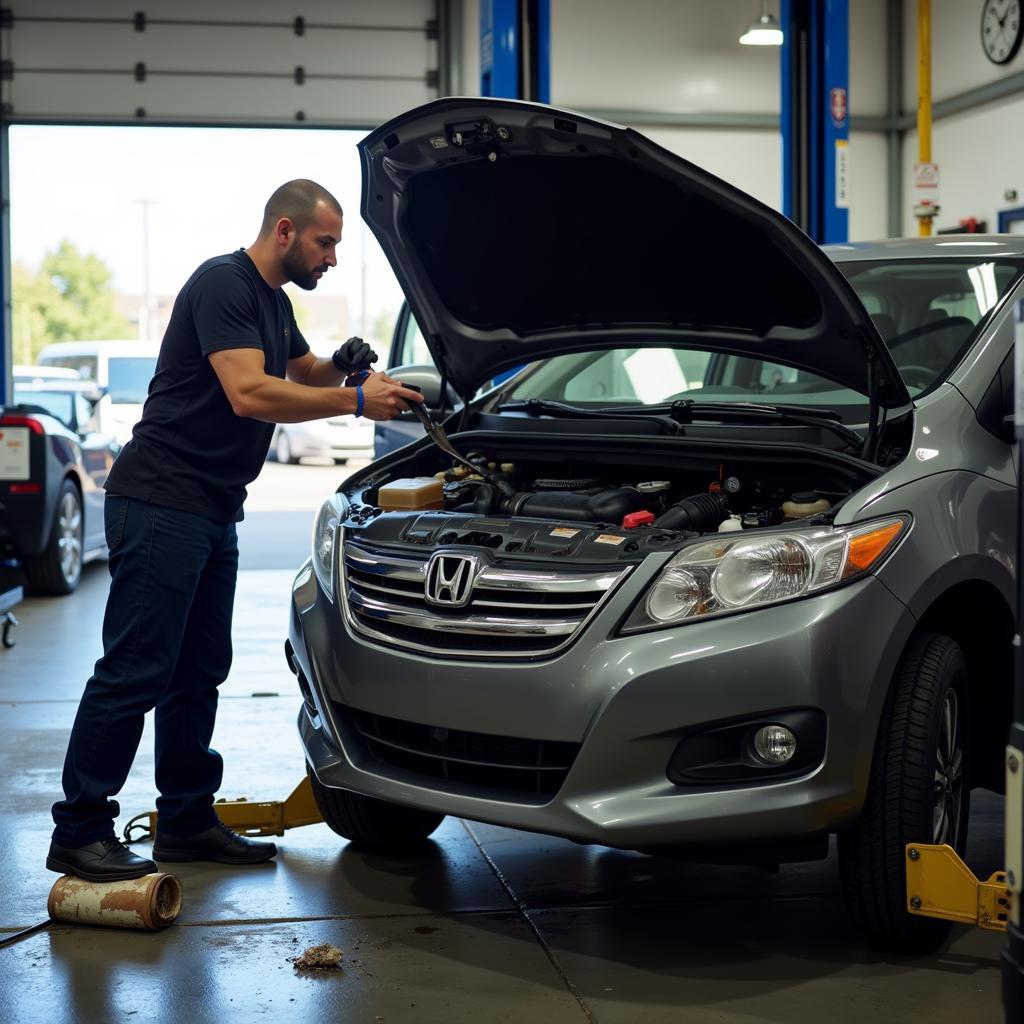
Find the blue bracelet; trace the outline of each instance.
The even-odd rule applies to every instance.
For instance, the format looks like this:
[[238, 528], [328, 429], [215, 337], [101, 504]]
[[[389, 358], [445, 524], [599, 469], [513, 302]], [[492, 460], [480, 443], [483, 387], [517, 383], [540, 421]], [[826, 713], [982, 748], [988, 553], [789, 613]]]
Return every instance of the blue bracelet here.
[[355, 390], [357, 399], [356, 409], [354, 414], [357, 418], [362, 416], [364, 408], [364, 394], [362, 386], [356, 386]]

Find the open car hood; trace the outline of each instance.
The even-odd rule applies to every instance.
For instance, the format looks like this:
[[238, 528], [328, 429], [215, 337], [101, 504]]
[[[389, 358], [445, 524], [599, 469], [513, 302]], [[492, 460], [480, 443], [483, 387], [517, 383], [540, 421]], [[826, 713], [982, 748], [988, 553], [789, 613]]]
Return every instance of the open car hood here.
[[494, 99], [446, 98], [421, 106], [379, 127], [358, 144], [363, 165], [362, 214], [385, 251], [440, 370], [464, 398], [501, 370], [560, 353], [635, 346], [688, 347], [750, 356], [810, 371], [869, 396], [873, 384], [879, 404], [890, 408], [909, 404], [909, 395], [885, 345], [850, 285], [818, 246], [785, 217], [741, 191], [629, 129], [543, 105]]

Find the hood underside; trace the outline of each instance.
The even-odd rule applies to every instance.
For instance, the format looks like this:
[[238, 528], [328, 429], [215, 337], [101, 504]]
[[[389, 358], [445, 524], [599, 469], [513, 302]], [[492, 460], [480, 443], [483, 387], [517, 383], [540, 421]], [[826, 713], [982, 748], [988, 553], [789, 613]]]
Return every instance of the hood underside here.
[[633, 131], [542, 105], [490, 99], [444, 99], [422, 106], [378, 128], [360, 143], [363, 172], [362, 212], [389, 259], [439, 367], [464, 398], [501, 370], [559, 353], [631, 346], [678, 346], [738, 354], [808, 370], [868, 396], [873, 386], [880, 404], [896, 408], [911, 400], [884, 344], [849, 284], [819, 247], [782, 215]]

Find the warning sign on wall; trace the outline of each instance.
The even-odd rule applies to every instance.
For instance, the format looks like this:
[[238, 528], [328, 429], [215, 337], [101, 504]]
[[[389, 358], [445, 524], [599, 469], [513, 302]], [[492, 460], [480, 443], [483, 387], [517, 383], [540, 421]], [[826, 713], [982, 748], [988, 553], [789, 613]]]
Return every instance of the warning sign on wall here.
[[839, 209], [849, 209], [849, 145], [848, 140], [836, 140], [835, 145], [835, 206]]
[[913, 201], [915, 212], [918, 216], [925, 214], [929, 211], [937, 212], [939, 205], [939, 169], [937, 163], [918, 163], [914, 165], [913, 190]]

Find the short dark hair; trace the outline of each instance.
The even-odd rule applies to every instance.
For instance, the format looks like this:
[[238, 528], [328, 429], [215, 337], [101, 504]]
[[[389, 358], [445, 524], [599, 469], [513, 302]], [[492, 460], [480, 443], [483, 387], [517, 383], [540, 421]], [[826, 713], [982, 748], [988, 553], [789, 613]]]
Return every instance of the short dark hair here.
[[333, 208], [339, 216], [343, 215], [342, 207], [336, 198], [324, 187], [309, 179], [296, 179], [287, 182], [275, 190], [266, 203], [260, 234], [265, 236], [272, 231], [275, 224], [283, 217], [289, 218], [293, 223], [297, 231], [301, 232], [314, 220], [318, 204], [323, 203]]

